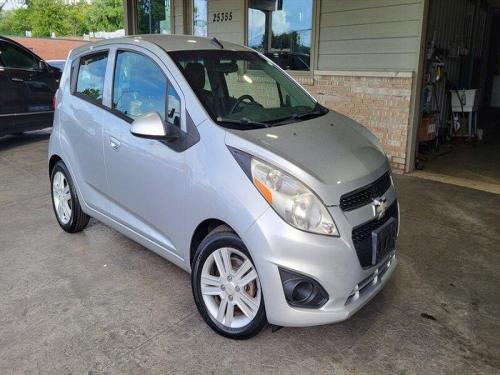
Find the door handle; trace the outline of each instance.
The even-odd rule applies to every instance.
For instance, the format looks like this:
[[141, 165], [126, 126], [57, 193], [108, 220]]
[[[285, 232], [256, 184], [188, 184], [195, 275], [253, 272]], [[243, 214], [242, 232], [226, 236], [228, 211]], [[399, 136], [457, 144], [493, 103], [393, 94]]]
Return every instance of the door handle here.
[[119, 148], [121, 144], [116, 138], [110, 136], [109, 140], [109, 144], [112, 149], [116, 151], [118, 151]]
[[14, 77], [12, 77], [11, 80], [15, 82], [24, 82], [24, 80], [20, 78]]

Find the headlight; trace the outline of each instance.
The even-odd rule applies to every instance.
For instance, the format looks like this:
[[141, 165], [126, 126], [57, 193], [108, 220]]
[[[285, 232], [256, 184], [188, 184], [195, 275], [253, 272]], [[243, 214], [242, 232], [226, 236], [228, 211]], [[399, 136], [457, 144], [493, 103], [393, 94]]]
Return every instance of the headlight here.
[[[245, 171], [250, 178], [257, 189], [283, 220], [289, 224], [301, 230], [314, 233], [335, 236], [339, 235], [337, 228], [330, 214], [325, 206], [322, 202], [311, 190], [298, 180], [281, 170], [269, 164], [236, 150], [231, 149], [240, 165], [245, 169], [249, 169], [249, 171]], [[250, 158], [249, 163], [242, 159], [242, 155], [244, 159]]]

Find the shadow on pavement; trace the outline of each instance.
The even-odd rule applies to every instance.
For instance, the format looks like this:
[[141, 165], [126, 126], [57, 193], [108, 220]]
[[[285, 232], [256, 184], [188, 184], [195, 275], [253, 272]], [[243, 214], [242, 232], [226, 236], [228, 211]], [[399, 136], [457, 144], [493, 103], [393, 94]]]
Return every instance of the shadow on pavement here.
[[51, 129], [46, 129], [38, 131], [27, 132], [16, 135], [12, 135], [0, 136], [0, 151], [7, 150], [12, 148], [29, 144], [49, 139], [51, 133]]

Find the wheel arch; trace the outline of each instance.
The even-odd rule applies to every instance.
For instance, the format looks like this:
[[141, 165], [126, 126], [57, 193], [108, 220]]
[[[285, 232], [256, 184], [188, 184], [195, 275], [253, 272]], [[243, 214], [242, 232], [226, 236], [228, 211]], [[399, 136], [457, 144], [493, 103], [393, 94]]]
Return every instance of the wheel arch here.
[[58, 161], [62, 161], [62, 159], [59, 155], [55, 154], [54, 154], [50, 157], [49, 162], [49, 176], [51, 176], [52, 172], [53, 169], [55, 165]]
[[191, 238], [189, 258], [189, 264], [192, 268], [194, 257], [199, 245], [208, 234], [218, 227], [223, 226], [236, 233], [236, 231], [228, 224], [222, 220], [213, 218], [209, 218], [201, 222], [196, 228]]

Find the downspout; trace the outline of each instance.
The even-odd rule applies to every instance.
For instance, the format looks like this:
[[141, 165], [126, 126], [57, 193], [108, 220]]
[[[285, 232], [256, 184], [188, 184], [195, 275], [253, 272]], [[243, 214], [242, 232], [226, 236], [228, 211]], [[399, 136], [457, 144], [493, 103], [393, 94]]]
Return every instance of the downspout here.
[[407, 137], [406, 154], [406, 159], [405, 172], [410, 172], [414, 170], [415, 166], [415, 162], [417, 142], [417, 134], [418, 128], [421, 118], [421, 99], [423, 75], [426, 50], [427, 26], [430, 0], [422, 0], [422, 7], [421, 20], [420, 18], [419, 48], [416, 59], [417, 67], [416, 72], [413, 73], [412, 95], [409, 120]]

